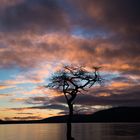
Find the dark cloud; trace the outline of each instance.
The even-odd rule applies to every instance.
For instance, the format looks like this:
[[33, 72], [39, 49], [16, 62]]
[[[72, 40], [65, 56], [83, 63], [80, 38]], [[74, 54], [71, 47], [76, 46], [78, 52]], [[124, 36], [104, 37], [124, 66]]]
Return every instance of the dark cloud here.
[[[105, 47], [105, 45], [103, 46], [101, 41], [100, 39], [97, 48], [100, 48], [101, 45], [102, 51], [96, 56], [100, 57], [102, 62], [105, 63], [107, 62], [108, 64], [112, 63], [116, 63], [116, 61], [120, 63], [118, 67], [119, 70], [128, 71], [131, 69], [131, 73], [138, 73], [139, 69], [139, 64], [140, 56], [139, 58], [140, 49], [139, 45], [140, 45], [139, 39], [140, 33], [140, 7], [139, 9], [140, 2], [137, 0], [123, 0], [125, 1], [119, 0], [114, 1], [110, 0], [78, 0], [77, 2], [73, 1], [73, 3], [82, 14], [81, 18], [86, 19], [89, 21], [93, 21], [97, 23], [96, 24], [102, 28], [102, 30], [99, 30], [94, 24], [90, 24], [90, 22], [89, 22], [84, 26], [81, 27], [85, 29], [87, 25], [91, 30], [93, 28], [92, 32], [96, 34], [96, 30], [94, 30], [94, 26], [98, 31], [99, 32], [106, 32], [105, 36], [107, 37], [106, 44], [110, 47]], [[90, 54], [97, 54], [97, 52], [95, 52], [95, 45], [93, 46], [85, 45], [85, 51], [86, 51]], [[121, 69], [122, 65], [128, 65], [128, 67], [122, 68]], [[80, 22], [78, 26], [81, 26]]]
[[49, 31], [56, 31], [63, 30], [67, 29], [67, 18], [61, 7], [59, 5], [59, 1], [55, 0], [51, 1], [52, 0], [35, 0], [37, 1], [29, 0], [25, 0], [24, 2], [8, 7], [1, 11], [0, 16], [0, 30], [3, 31], [8, 31], [6, 32], [12, 31], [17, 32], [21, 31], [25, 32], [27, 30], [32, 31], [36, 31], [40, 33], [42, 32]]
[[24, 99], [20, 98], [10, 100], [13, 101], [23, 102], [24, 104], [28, 104], [35, 105], [30, 107], [16, 108], [10, 108], [10, 110], [20, 111], [24, 110], [37, 109], [56, 110], [62, 110], [64, 111], [68, 109], [66, 105], [64, 104], [58, 103], [53, 99], [54, 98], [50, 99], [47, 97], [43, 96], [40, 96], [36, 97], [22, 98]]
[[[75, 61], [86, 63], [84, 64], [95, 63], [109, 65], [112, 63], [117, 67], [109, 69], [114, 69], [132, 72], [133, 73], [138, 73], [139, 69], [139, 55], [140, 49], [139, 44], [139, 27], [140, 23], [139, 16], [139, 1], [135, 0], [118, 0], [114, 1], [110, 0], [105, 1], [99, 0], [79, 0], [75, 1], [63, 0], [35, 0], [37, 1], [30, 0], [26, 0], [6, 8], [1, 12], [0, 17], [0, 25], [1, 31], [6, 30], [8, 34], [12, 30], [18, 33], [18, 32], [23, 31], [22, 36], [21, 34], [15, 35], [16, 37], [10, 40], [5, 40], [6, 44], [2, 44], [5, 46], [9, 46], [7, 50], [2, 51], [1, 56], [1, 67], [10, 66], [28, 67], [36, 65], [39, 63], [50, 60], [62, 60], [66, 59], [72, 62]], [[86, 38], [82, 40], [78, 38], [74, 40], [71, 35], [61, 34], [59, 38], [55, 38], [49, 45], [50, 40], [42, 40], [38, 37], [36, 40], [40, 39], [40, 41], [36, 42], [31, 41], [36, 37], [33, 34], [35, 29], [39, 32], [44, 31], [48, 33], [51, 31], [55, 33], [58, 31], [67, 30], [67, 26], [71, 31], [66, 33], [70, 34], [72, 33], [79, 34]], [[29, 39], [25, 36], [34, 36]], [[1, 36], [2, 40], [6, 34]], [[24, 33], [24, 39], [21, 39]], [[86, 39], [87, 35], [90, 38]], [[73, 48], [68, 47], [71, 45]], [[13, 46], [19, 46], [14, 48]], [[101, 34], [99, 36], [96, 34]], [[27, 32], [25, 31], [30, 30]], [[62, 43], [58, 42], [61, 41]]]
[[[43, 110], [41, 109], [50, 110], [58, 110], [67, 111], [68, 109], [68, 107], [64, 104], [56, 103], [52, 103], [50, 104], [43, 105], [37, 106], [28, 107], [18, 108], [8, 108], [7, 110], [21, 111], [27, 110], [31, 110], [34, 109], [32, 110], [36, 109], [34, 110], [39, 109]], [[34, 114], [32, 113], [23, 113], [20, 112], [16, 114], [22, 114], [20, 115], [25, 114]]]
[[[0, 63], [0, 68], [6, 67], [4, 68], [14, 67], [18, 67], [23, 69], [24, 68], [29, 68], [34, 67], [40, 63], [45, 61], [48, 60], [53, 59], [54, 55], [53, 57], [52, 53], [56, 53], [56, 51], [60, 51], [59, 49], [59, 45], [47, 45], [47, 42], [45, 47], [44, 45], [46, 44], [36, 44], [36, 46], [32, 45], [29, 44], [29, 42], [24, 42], [24, 46], [22, 41], [15, 41], [17, 43], [13, 44], [9, 42], [8, 47], [3, 49], [4, 50], [0, 52], [0, 58], [3, 60]], [[18, 47], [13, 47], [13, 46], [17, 46]], [[14, 39], [16, 40], [16, 39], [18, 40], [18, 38]], [[27, 44], [28, 43], [28, 46]], [[39, 53], [36, 53], [37, 52]], [[38, 57], [39, 56], [41, 57]]]
[[67, 106], [60, 104], [49, 104], [51, 105], [46, 105], [46, 108], [51, 109], [66, 110], [69, 108]]
[[[131, 86], [138, 86], [139, 85], [139, 81], [140, 79], [139, 78], [137, 79], [134, 78], [133, 80], [133, 76], [136, 76], [132, 74], [134, 74], [134, 70], [133, 72], [126, 74], [126, 72], [123, 72], [125, 73], [120, 76], [114, 78], [113, 77], [111, 81], [116, 82], [122, 82], [130, 85]], [[139, 75], [138, 72], [137, 74]]]
[[[94, 91], [96, 92], [91, 91], [87, 94], [79, 94], [76, 99], [75, 102], [76, 104], [83, 105], [96, 105], [107, 106], [105, 105], [112, 106], [140, 106], [139, 99], [140, 101], [140, 97], [139, 90], [140, 90], [139, 85], [135, 85], [137, 86], [131, 86], [126, 88], [120, 89], [122, 88], [114, 89], [105, 89], [101, 91]], [[55, 98], [56, 101], [61, 103], [65, 103], [66, 101], [64, 96], [60, 96]], [[100, 96], [100, 92], [101, 93], [103, 92], [111, 94], [108, 96]], [[98, 95], [99, 93], [99, 97]]]
[[[105, 1], [99, 0], [81, 0], [73, 1], [65, 0], [67, 1], [61, 0], [35, 0], [37, 1], [29, 0], [24, 1], [20, 2], [15, 5], [8, 7], [1, 11], [0, 17], [1, 21], [1, 30], [13, 31], [28, 30], [35, 31], [33, 30], [42, 31], [63, 31], [69, 28], [73, 30], [77, 27], [81, 28], [86, 34], [86, 28], [92, 28], [94, 34], [101, 32], [109, 33], [108, 29], [119, 33], [119, 37], [122, 35], [131, 39], [136, 39], [138, 40], [140, 20], [139, 21], [140, 13], [139, 7], [140, 3], [138, 0], [118, 0], [114, 1], [110, 0]], [[91, 30], [87, 30], [90, 35]]]
[[[127, 82], [131, 85], [130, 86], [122, 87], [114, 87], [113, 89], [113, 86], [101, 88], [94, 88], [94, 90], [92, 89], [87, 92], [83, 94], [78, 94], [78, 95], [75, 100], [74, 107], [74, 113], [92, 113], [98, 110], [99, 109], [95, 107], [98, 106], [100, 106], [100, 108], [107, 107], [126, 106], [140, 106], [140, 101], [139, 103], [140, 97], [140, 93], [139, 95], [140, 87], [139, 85], [132, 85], [134, 84]], [[32, 97], [30, 104], [34, 105], [39, 104], [41, 105], [35, 106], [20, 108], [9, 108], [9, 110], [19, 111], [30, 110], [42, 109], [49, 110], [57, 110], [61, 111], [60, 114], [67, 114], [68, 112], [68, 106], [67, 106], [65, 97], [62, 95], [63, 96], [54, 97], [53, 99], [46, 102], [46, 98], [44, 97]], [[120, 79], [121, 78], [116, 78], [115, 82], [119, 81]], [[127, 80], [123, 81], [126, 82]], [[29, 98], [30, 100], [31, 98], [31, 97]]]
[[24, 101], [26, 104], [46, 104], [47, 103], [48, 105], [49, 101], [48, 97], [43, 97], [45, 96], [41, 97], [30, 97]]
[[55, 109], [62, 110], [67, 110], [67, 106], [66, 106], [62, 104], [56, 103], [55, 100], [51, 99], [50, 100], [46, 97], [31, 97], [27, 99], [26, 99], [25, 103], [28, 104], [32, 104], [33, 105], [38, 104], [42, 104], [39, 106], [35, 106], [27, 108], [30, 109], [53, 109], [51, 110]]
[[46, 105], [38, 106], [29, 107], [28, 109], [45, 109], [58, 110], [67, 110], [68, 109], [67, 106], [66, 106], [62, 104], [59, 104], [54, 103], [50, 104], [47, 105], [46, 103]]
[[3, 8], [13, 6], [23, 2], [25, 0], [10, 0], [12, 1], [6, 0], [0, 0], [0, 8], [3, 9]]
[[[82, 14], [81, 18], [86, 19], [89, 21], [93, 20], [98, 26], [102, 27], [103, 30], [99, 30], [94, 24], [90, 24], [90, 22], [87, 22], [87, 25], [82, 27], [83, 29], [87, 26], [91, 29], [94, 28], [94, 27], [99, 31], [97, 32], [101, 32], [105, 30], [107, 39], [106, 41], [106, 45], [110, 45], [113, 47], [107, 47], [103, 46], [101, 40], [99, 40], [99, 44], [98, 47], [102, 45], [102, 50], [100, 54], [98, 56], [102, 58], [103, 63], [116, 63], [116, 61], [120, 61], [120, 70], [122, 70], [121, 65], [128, 65], [128, 68], [124, 67], [123, 70], [126, 71], [131, 70], [132, 73], [138, 73], [139, 69], [139, 64], [140, 56], [139, 58], [140, 49], [139, 44], [140, 46], [140, 38], [139, 40], [140, 32], [140, 7], [139, 9], [140, 2], [137, 0], [114, 0], [116, 1], [108, 0], [78, 0], [77, 2], [73, 1], [73, 3]], [[90, 47], [85, 45], [85, 51], [89, 52], [94, 54], [94, 50], [95, 46], [90, 46]], [[91, 31], [97, 33], [94, 29]], [[79, 26], [81, 25], [79, 22]], [[136, 71], [137, 68], [137, 72]]]
[[[75, 0], [73, 3], [77, 3], [77, 7], [86, 14], [87, 17], [94, 20], [99, 24], [102, 26], [103, 26], [115, 31], [115, 32], [119, 32], [124, 35], [130, 37], [138, 37], [139, 32], [140, 18], [139, 20], [140, 15], [140, 11], [139, 7], [140, 3], [138, 0], [114, 0], [116, 1], [108, 0], [79, 0], [75, 2]], [[92, 25], [89, 24], [87, 25], [92, 27]]]

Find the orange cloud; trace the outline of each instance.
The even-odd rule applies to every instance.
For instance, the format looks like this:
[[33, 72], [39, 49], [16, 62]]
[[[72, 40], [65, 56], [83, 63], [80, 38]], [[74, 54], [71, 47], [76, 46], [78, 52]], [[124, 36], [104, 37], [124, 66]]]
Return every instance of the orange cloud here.
[[43, 94], [42, 90], [41, 90], [37, 88], [34, 89], [30, 91], [25, 91], [24, 94], [39, 94], [37, 95], [42, 94]]
[[112, 95], [109, 93], [99, 93], [94, 96], [99, 97], [108, 97]]
[[13, 102], [23, 102], [27, 99], [25, 98], [14, 98], [10, 100]]
[[63, 94], [63, 93], [53, 90], [48, 89], [46, 88], [47, 89], [43, 88], [43, 92], [45, 95], [46, 93], [49, 98], [54, 98], [60, 96], [64, 95]]
[[8, 87], [5, 85], [0, 85], [0, 89], [4, 89]]
[[[82, 38], [62, 33], [49, 33], [42, 35], [38, 35], [31, 33], [26, 35], [22, 34], [17, 38], [17, 36], [12, 37], [8, 35], [7, 39], [3, 40], [3, 43], [9, 46], [8, 48], [2, 48], [1, 57], [1, 66], [9, 66], [15, 63], [21, 67], [26, 68], [39, 68], [38, 73], [32, 72], [35, 73], [28, 76], [32, 82], [41, 82], [42, 77], [48, 74], [51, 70], [52, 64], [48, 62], [64, 63], [70, 63], [88, 65], [98, 65], [102, 66], [106, 70], [131, 72], [140, 71], [139, 65], [135, 65], [139, 62], [139, 56], [135, 54], [135, 58], [132, 62], [132, 57], [135, 52], [134, 49], [132, 51], [130, 46], [128, 52], [126, 52], [127, 48], [123, 47], [125, 42], [115, 43], [110, 40], [102, 38], [98, 38], [90, 39]], [[23, 76], [19, 76], [19, 81], [26, 81]], [[10, 40], [19, 40], [14, 43]], [[44, 66], [47, 64], [48, 63], [48, 66]], [[10, 49], [10, 56], [9, 54]]]
[[10, 88], [14, 88], [16, 86], [6, 85], [2, 85], [4, 84], [0, 85], [0, 90], [2, 90]]
[[131, 86], [131, 84], [130, 83], [120, 82], [112, 82], [109, 86], [113, 88], [125, 88]]
[[2, 98], [12, 96], [11, 94], [0, 94], [0, 98]]

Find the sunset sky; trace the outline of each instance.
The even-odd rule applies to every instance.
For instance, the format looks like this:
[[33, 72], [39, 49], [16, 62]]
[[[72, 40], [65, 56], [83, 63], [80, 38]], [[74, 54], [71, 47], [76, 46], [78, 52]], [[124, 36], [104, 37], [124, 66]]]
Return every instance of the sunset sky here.
[[140, 106], [140, 0], [0, 0], [0, 119], [11, 120], [41, 119], [52, 116], [67, 114], [68, 109], [63, 95], [48, 89], [42, 87], [48, 84], [48, 78], [56, 71], [66, 64], [81, 65], [88, 67], [97, 66], [102, 66], [100, 73], [104, 80], [104, 85], [102, 86], [97, 85], [85, 93], [78, 96], [76, 100], [76, 104], [75, 109], [80, 113], [92, 113], [101, 109], [119, 106]]

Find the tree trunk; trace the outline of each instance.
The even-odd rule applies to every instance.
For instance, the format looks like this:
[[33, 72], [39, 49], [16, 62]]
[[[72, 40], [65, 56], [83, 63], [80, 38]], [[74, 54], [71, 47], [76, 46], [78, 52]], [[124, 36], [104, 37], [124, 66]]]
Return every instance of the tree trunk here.
[[72, 130], [71, 124], [73, 113], [73, 104], [72, 103], [68, 103], [69, 111], [69, 113], [67, 121], [67, 140], [74, 140], [74, 139], [71, 134], [71, 130]]
[[73, 104], [71, 103], [68, 104], [69, 108], [69, 116], [72, 117], [73, 115]]

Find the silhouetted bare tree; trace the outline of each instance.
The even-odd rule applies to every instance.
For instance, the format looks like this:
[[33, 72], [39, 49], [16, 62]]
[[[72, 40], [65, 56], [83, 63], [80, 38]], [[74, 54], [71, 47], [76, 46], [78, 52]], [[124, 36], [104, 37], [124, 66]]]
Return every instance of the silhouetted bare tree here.
[[[69, 122], [70, 124], [73, 113], [73, 107], [74, 101], [77, 95], [82, 92], [93, 86], [96, 82], [98, 82], [100, 83], [102, 79], [101, 78], [98, 71], [99, 67], [93, 67], [91, 72], [87, 70], [83, 67], [65, 66], [61, 69], [63, 70], [58, 71], [52, 75], [52, 77], [50, 79], [50, 83], [46, 86], [45, 87], [57, 90], [61, 92], [63, 92], [64, 95], [69, 108], [69, 111], [68, 124]], [[71, 125], [68, 125], [68, 129], [71, 129]], [[70, 135], [72, 134], [68, 134], [66, 135]]]

